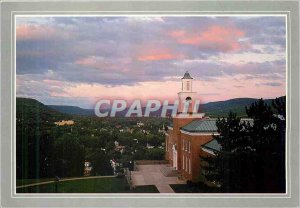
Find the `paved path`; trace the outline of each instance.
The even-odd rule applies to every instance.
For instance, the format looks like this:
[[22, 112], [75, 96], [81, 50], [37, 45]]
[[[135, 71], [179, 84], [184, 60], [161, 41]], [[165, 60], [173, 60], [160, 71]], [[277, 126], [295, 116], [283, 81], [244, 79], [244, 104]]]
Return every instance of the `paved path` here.
[[132, 182], [134, 186], [145, 185], [155, 185], [161, 194], [162, 193], [174, 193], [173, 189], [168, 185], [171, 184], [184, 184], [185, 182], [181, 180], [178, 179], [178, 177], [165, 177], [160, 170], [162, 168], [166, 166], [166, 164], [158, 165], [137, 165], [137, 171], [133, 171], [131, 172]]
[[[99, 176], [83, 177], [72, 178], [64, 179], [60, 179], [59, 182], [64, 181], [68, 181], [81, 180], [86, 179], [101, 178], [108, 178], [117, 177], [114, 175], [110, 176]], [[21, 188], [34, 186], [53, 183], [56, 181], [52, 180], [51, 181], [39, 182], [40, 183], [29, 184], [15, 187], [17, 188]]]

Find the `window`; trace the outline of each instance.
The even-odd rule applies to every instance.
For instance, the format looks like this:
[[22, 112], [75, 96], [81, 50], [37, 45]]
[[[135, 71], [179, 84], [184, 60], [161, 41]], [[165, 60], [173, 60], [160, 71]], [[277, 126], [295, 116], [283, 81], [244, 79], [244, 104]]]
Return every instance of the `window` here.
[[191, 101], [192, 99], [192, 98], [188, 96], [187, 98], [186, 96], [186, 101]]
[[166, 139], [166, 150], [168, 153], [168, 139]]
[[186, 157], [186, 171], [188, 174], [189, 170], [188, 161], [188, 157]]
[[191, 82], [187, 81], [187, 85], [186, 88], [187, 86], [187, 91], [191, 90], [190, 89], [190, 83]]
[[188, 141], [188, 150], [190, 154], [191, 151], [191, 141]]
[[191, 175], [191, 161], [189, 157], [189, 172]]
[[190, 141], [186, 140], [185, 145], [185, 151], [188, 151], [188, 142]]

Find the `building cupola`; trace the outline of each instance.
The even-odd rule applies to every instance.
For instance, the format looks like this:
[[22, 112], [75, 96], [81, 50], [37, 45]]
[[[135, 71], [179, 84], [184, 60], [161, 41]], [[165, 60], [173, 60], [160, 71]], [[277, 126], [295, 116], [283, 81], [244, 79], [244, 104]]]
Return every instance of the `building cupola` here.
[[193, 79], [190, 75], [188, 71], [186, 71], [182, 79], [182, 92], [192, 92], [192, 81]]
[[190, 75], [188, 71], [186, 71], [182, 79], [193, 79]]

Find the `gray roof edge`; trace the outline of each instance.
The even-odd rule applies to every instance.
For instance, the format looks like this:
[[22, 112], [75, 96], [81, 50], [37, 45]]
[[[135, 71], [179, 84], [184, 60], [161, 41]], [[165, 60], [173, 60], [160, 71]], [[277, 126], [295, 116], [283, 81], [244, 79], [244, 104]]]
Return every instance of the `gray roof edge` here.
[[201, 144], [201, 148], [204, 148], [215, 151], [221, 151], [219, 149], [215, 149], [211, 147], [210, 147], [206, 145], [215, 141], [215, 143], [216, 141], [221, 148], [221, 146], [217, 141], [216, 139], [215, 139], [213, 139], [208, 142], [202, 145]]
[[215, 149], [205, 146], [201, 146], [201, 148], [207, 149], [207, 150], [219, 152], [220, 150]]
[[215, 133], [219, 133], [216, 131], [202, 130], [190, 130], [182, 128], [179, 129], [182, 130], [183, 130], [190, 133], [213, 133], [211, 134]]

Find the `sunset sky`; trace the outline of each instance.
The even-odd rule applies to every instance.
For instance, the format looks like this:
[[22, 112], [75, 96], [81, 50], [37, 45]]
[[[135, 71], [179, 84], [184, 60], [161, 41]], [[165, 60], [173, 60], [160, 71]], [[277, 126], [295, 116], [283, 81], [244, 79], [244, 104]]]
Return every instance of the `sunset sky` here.
[[48, 17], [39, 16], [23, 17], [16, 18], [16, 48], [17, 96], [34, 98], [46, 104], [73, 105], [85, 108], [93, 108], [94, 103], [99, 99], [124, 99], [128, 100], [139, 99], [144, 100], [148, 99], [173, 100], [177, 98], [177, 93], [181, 88], [181, 78], [187, 69], [194, 79], [193, 90], [199, 93], [203, 102], [217, 101], [243, 97], [261, 98], [272, 98], [285, 95], [286, 74], [286, 36], [285, 17], [281, 16], [184, 16], [154, 16], [98, 17], [62, 16]]

